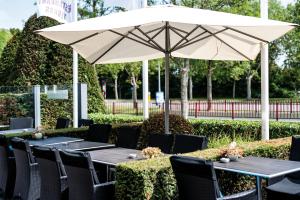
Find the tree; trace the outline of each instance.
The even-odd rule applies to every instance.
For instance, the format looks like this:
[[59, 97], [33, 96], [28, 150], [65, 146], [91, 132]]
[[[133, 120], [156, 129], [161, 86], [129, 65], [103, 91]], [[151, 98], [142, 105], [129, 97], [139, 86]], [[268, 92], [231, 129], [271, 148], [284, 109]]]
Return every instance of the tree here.
[[233, 87], [232, 94], [232, 98], [235, 98], [236, 90], [236, 82], [241, 79], [242, 75], [244, 75], [244, 74], [246, 70], [246, 68], [248, 64], [247, 62], [235, 62], [234, 61], [233, 66], [229, 66], [230, 70], [229, 68], [230, 77], [233, 81]]
[[0, 58], [2, 53], [2, 52], [4, 48], [7, 43], [11, 38], [13, 36], [11, 32], [7, 30], [3, 29], [0, 29]]
[[137, 101], [137, 90], [141, 82], [139, 81], [139, 77], [141, 73], [141, 62], [135, 62], [133, 63], [127, 63], [125, 66], [125, 70], [128, 74], [129, 76], [129, 80], [127, 81], [131, 84], [132, 88], [132, 99], [135, 104]]
[[105, 65], [99, 65], [97, 68], [97, 70], [99, 75], [106, 75], [111, 76], [114, 82], [114, 87], [115, 99], [118, 100], [118, 79], [119, 73], [123, 71], [124, 69], [124, 64], [109, 64]]

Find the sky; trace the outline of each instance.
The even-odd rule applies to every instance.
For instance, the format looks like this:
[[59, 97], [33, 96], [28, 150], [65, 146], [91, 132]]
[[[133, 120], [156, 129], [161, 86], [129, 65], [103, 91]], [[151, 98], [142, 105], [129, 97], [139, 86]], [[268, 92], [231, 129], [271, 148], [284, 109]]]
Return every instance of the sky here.
[[[24, 21], [26, 21], [30, 16], [36, 12], [36, 6], [34, 6], [34, 4], [35, 0], [0, 0], [0, 28], [4, 28], [6, 29], [13, 28], [17, 28], [22, 29], [24, 25]], [[280, 0], [285, 7], [288, 4], [295, 1], [296, 0]]]

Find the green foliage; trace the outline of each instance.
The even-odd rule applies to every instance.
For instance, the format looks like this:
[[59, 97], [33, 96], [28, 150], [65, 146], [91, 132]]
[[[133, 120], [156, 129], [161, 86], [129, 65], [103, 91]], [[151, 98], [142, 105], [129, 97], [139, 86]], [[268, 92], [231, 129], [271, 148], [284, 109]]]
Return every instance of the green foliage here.
[[[23, 30], [20, 34], [16, 34], [4, 50], [3, 55], [0, 60], [0, 85], [12, 85], [16, 86], [33, 85], [39, 84], [40, 85], [70, 85], [72, 82], [72, 51], [70, 47], [48, 40], [37, 34], [34, 31], [51, 26], [58, 25], [58, 22], [47, 17], [41, 17], [37, 18], [35, 14], [28, 19]], [[79, 81], [88, 84], [88, 105], [89, 112], [103, 112], [104, 110], [103, 98], [99, 86], [95, 69], [80, 57], [79, 60]]]
[[[164, 122], [165, 122], [164, 117], [164, 113], [159, 113], [161, 114], [157, 114], [151, 115], [148, 119], [144, 121], [141, 127], [140, 146], [141, 148], [145, 147], [147, 143], [147, 139], [149, 134], [163, 134], [165, 133], [165, 129]], [[182, 117], [178, 115], [174, 115], [172, 113], [169, 117], [169, 129], [171, 134], [193, 134], [194, 131], [192, 125], [186, 120]]]
[[11, 38], [12, 37], [12, 33], [9, 31], [4, 29], [0, 29], [0, 57], [1, 57], [2, 52], [4, 48], [7, 43]]
[[[209, 147], [214, 147], [219, 146], [225, 144], [234, 140], [239, 141], [255, 141], [261, 139], [261, 121], [251, 121], [229, 120], [191, 120], [195, 131], [195, 134], [200, 135], [204, 135], [208, 137], [209, 141]], [[300, 134], [300, 127], [299, 123], [285, 122], [278, 122], [270, 121], [270, 138], [273, 139], [291, 136], [291, 135], [295, 135]]]
[[136, 122], [141, 122], [143, 121], [143, 117], [142, 116], [128, 115], [117, 115], [107, 114], [95, 113], [91, 113], [93, 114], [89, 114], [89, 118], [95, 121], [94, 122], [94, 123], [105, 124], [120, 124]]
[[0, 112], [1, 114], [0, 119], [0, 123], [3, 124], [9, 124], [9, 119], [12, 117], [32, 116], [33, 116], [33, 97], [31, 94], [19, 95], [15, 95], [9, 94], [7, 95], [0, 95]]
[[[167, 199], [172, 200], [178, 198], [178, 193], [175, 180], [168, 157], [164, 157], [162, 158], [156, 158], [147, 160], [130, 162], [118, 165], [116, 172], [116, 200], [132, 200]], [[283, 159], [287, 159], [288, 157], [290, 145], [290, 138], [272, 140], [268, 142], [263, 141], [240, 144], [239, 146], [243, 148], [246, 156], [251, 155], [269, 157]], [[221, 191], [225, 194], [228, 194], [240, 191], [254, 187], [254, 179], [249, 177], [230, 173], [223, 172], [218, 174], [218, 179], [221, 187]], [[213, 160], [219, 159], [221, 153], [221, 149], [209, 149], [186, 154], [184, 155]]]

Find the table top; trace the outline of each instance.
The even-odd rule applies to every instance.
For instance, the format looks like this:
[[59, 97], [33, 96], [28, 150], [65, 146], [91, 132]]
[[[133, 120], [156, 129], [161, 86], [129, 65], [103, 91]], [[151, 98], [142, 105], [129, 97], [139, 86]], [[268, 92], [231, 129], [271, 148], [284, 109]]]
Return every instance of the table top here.
[[49, 138], [37, 140], [28, 140], [30, 146], [43, 146], [54, 145], [64, 143], [79, 142], [84, 140], [80, 138], [64, 137], [51, 137]]
[[63, 143], [51, 145], [46, 145], [49, 147], [54, 147], [60, 150], [77, 151], [95, 150], [111, 148], [115, 147], [115, 145], [113, 144], [105, 143], [95, 142], [85, 141], [81, 141], [79, 142]]
[[8, 130], [0, 131], [0, 134], [6, 134], [19, 133], [28, 132], [32, 132], [36, 129], [32, 128], [25, 128], [23, 129], [16, 129]]
[[[142, 156], [141, 151], [133, 149], [119, 148], [110, 148], [112, 149], [107, 149], [91, 151], [88, 151], [90, 154], [92, 161], [95, 162], [113, 166], [115, 166], [120, 163], [129, 161], [145, 159]], [[138, 156], [135, 158], [129, 158], [130, 153], [131, 154], [135, 154]]]
[[226, 163], [222, 163], [218, 161], [214, 163], [214, 167], [215, 169], [227, 171], [239, 173], [247, 175], [255, 176], [268, 179], [276, 177], [290, 173], [298, 171], [300, 171], [300, 162], [295, 161], [283, 160], [273, 159], [269, 158], [255, 157], [250, 156], [248, 157], [238, 159], [238, 161]]

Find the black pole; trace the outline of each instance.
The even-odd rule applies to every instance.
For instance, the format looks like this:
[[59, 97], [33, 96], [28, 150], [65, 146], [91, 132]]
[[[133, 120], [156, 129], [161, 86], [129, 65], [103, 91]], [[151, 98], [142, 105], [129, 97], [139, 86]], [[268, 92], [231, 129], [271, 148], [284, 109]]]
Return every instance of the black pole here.
[[169, 130], [169, 78], [170, 68], [169, 70], [170, 64], [170, 35], [169, 26], [169, 22], [166, 22], [165, 35], [165, 134], [169, 134], [170, 133]]

